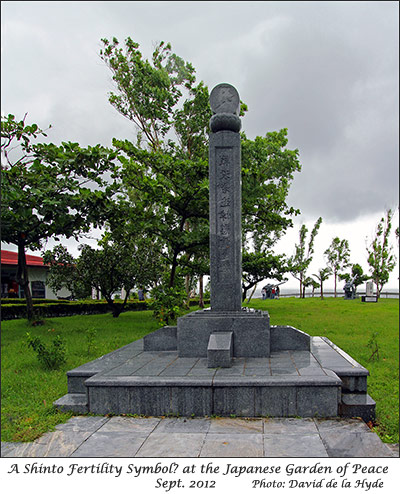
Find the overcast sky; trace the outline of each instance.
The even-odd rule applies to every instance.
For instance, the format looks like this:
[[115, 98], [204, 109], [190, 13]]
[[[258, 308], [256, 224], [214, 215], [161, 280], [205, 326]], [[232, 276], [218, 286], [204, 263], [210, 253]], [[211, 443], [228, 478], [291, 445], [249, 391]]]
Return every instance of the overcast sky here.
[[[47, 136], [51, 142], [74, 141], [83, 146], [100, 143], [109, 146], [113, 137], [132, 138], [135, 132], [132, 124], [118, 114], [108, 102], [107, 93], [113, 89], [110, 71], [99, 57], [100, 39], [117, 37], [121, 42], [128, 36], [139, 43], [143, 54], [150, 57], [155, 43], [162, 40], [171, 42], [173, 51], [195, 66], [198, 81], [203, 80], [210, 90], [218, 83], [227, 82], [235, 86], [249, 109], [241, 124], [249, 138], [288, 127], [289, 149], [299, 148], [302, 171], [296, 175], [289, 197], [289, 203], [303, 213], [278, 249], [293, 254], [299, 226], [304, 221], [310, 228], [320, 215], [324, 218], [317, 241], [312, 273], [324, 266], [322, 253], [335, 235], [350, 240], [351, 262], [358, 262], [367, 270], [365, 240], [373, 235], [376, 224], [386, 208], [396, 209], [395, 221], [398, 225], [399, 47], [399, 2], [107, 2], [34, 2], [3, 1], [1, 5], [2, 41], [2, 114], [12, 113], [20, 119], [28, 111], [28, 123], [34, 122], [43, 128], [53, 125]], [[397, 287], [398, 279], [397, 268], [388, 286]]]

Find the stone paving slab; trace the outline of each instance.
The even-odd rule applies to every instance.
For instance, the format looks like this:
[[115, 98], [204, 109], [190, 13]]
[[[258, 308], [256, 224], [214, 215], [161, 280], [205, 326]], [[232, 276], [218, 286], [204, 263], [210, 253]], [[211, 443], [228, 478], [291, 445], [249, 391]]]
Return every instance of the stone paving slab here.
[[206, 437], [203, 447], [200, 454], [200, 457], [263, 457], [264, 450], [263, 443], [263, 438], [262, 434], [250, 433], [242, 433], [238, 434], [230, 433], [215, 433], [209, 432]]
[[103, 426], [111, 420], [107, 417], [95, 416], [74, 416], [65, 423], [56, 425], [56, 430], [68, 431], [75, 432], [96, 432], [99, 428]]
[[380, 438], [373, 432], [340, 432], [336, 429], [331, 431], [321, 432], [320, 436], [330, 457], [387, 457], [389, 454], [387, 446], [381, 442]]
[[157, 433], [183, 432], [194, 433], [206, 433], [209, 431], [211, 423], [210, 419], [206, 418], [165, 418], [160, 421], [155, 431]]
[[173, 432], [159, 433], [155, 432], [149, 436], [136, 455], [136, 457], [199, 457], [206, 435], [205, 431], [196, 433], [190, 432]]
[[264, 434], [264, 457], [329, 457], [328, 453], [320, 436], [318, 433], [313, 434], [307, 433], [289, 434], [283, 435], [274, 433], [276, 434]]
[[316, 422], [311, 418], [304, 418], [300, 420], [295, 418], [274, 418], [272, 419], [264, 419], [264, 433], [269, 435], [274, 434], [279, 434], [284, 436], [293, 434], [297, 435], [306, 434], [317, 434], [318, 430]]
[[115, 431], [107, 432], [99, 431], [95, 433], [77, 448], [75, 448], [74, 452], [69, 456], [74, 457], [101, 457], [105, 458], [110, 457], [134, 457], [140, 448], [150, 435], [147, 433], [133, 432], [129, 431]]
[[263, 419], [253, 419], [231, 418], [217, 418], [211, 421], [209, 432], [212, 433], [229, 433], [236, 434], [263, 433]]
[[346, 432], [344, 431], [353, 432], [370, 432], [370, 429], [364, 421], [358, 419], [346, 418], [333, 418], [331, 419], [320, 419], [315, 422], [319, 432], [322, 432], [335, 430], [341, 432]]
[[105, 425], [102, 425], [101, 432], [113, 433], [111, 432], [139, 432], [145, 434], [149, 434], [153, 432], [157, 427], [161, 421], [161, 418], [144, 418], [124, 417], [117, 416], [109, 418]]
[[3, 457], [187, 457], [361, 457], [399, 457], [398, 447], [390, 447], [382, 442], [376, 434], [370, 430], [362, 420], [355, 419], [275, 418], [218, 418], [151, 417], [147, 418], [129, 417], [76, 416], [71, 418], [67, 423], [58, 425], [55, 431], [47, 433], [32, 443], [2, 443], [1, 453]]

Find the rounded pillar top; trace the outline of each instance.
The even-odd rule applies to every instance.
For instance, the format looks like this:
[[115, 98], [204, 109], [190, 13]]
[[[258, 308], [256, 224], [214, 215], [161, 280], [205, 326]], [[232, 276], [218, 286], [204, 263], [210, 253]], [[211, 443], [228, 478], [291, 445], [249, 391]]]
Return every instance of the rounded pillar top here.
[[240, 105], [240, 100], [238, 92], [232, 85], [226, 83], [222, 83], [216, 86], [215, 86], [210, 95], [210, 104], [213, 115], [210, 121], [210, 127], [212, 132], [227, 130], [235, 132], [239, 132], [241, 127], [241, 122], [239, 117]]
[[216, 86], [215, 86], [210, 95], [210, 103], [211, 109], [214, 114], [224, 113], [228, 113], [236, 115], [239, 115], [240, 105], [240, 100], [239, 95], [235, 87], [226, 83], [222, 83]]

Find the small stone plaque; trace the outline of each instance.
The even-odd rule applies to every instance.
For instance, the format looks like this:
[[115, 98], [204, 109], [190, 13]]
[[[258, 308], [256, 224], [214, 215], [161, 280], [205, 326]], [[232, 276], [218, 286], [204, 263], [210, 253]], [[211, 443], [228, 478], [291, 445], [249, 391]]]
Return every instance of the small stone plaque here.
[[236, 89], [232, 85], [225, 83], [217, 85], [211, 92], [210, 97], [210, 105], [212, 110], [214, 114], [225, 113], [229, 113], [237, 115], [239, 114], [240, 104], [240, 100], [239, 95]]
[[373, 289], [373, 282], [370, 281], [366, 283], [366, 295], [367, 297], [371, 297], [374, 296]]

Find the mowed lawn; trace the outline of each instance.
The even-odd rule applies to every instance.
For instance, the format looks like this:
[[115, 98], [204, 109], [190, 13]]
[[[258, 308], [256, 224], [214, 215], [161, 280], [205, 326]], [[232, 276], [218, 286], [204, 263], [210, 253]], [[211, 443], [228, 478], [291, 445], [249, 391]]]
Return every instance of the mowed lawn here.
[[[47, 319], [44, 326], [30, 327], [25, 320], [3, 321], [1, 345], [2, 391], [2, 441], [31, 441], [61, 422], [65, 422], [72, 415], [58, 412], [52, 405], [53, 401], [67, 393], [66, 371], [71, 369], [140, 338], [159, 327], [150, 311], [122, 313], [116, 320], [111, 314], [99, 315], [77, 316]], [[377, 403], [377, 419], [376, 430], [385, 442], [398, 442], [399, 404], [398, 382], [399, 352], [398, 300], [380, 300], [378, 304], [363, 303], [359, 300], [346, 301], [342, 298], [310, 299], [281, 298], [280, 300], [253, 300], [249, 306], [269, 311], [272, 325], [291, 325], [314, 336], [326, 336], [369, 370], [371, 375], [368, 379], [368, 392]], [[26, 344], [27, 331], [49, 344], [57, 334], [65, 340], [67, 351], [67, 362], [58, 370], [46, 371], [41, 368], [35, 353]], [[374, 332], [379, 351], [379, 360], [369, 360], [373, 350], [368, 345]]]
[[[153, 319], [151, 311], [125, 312], [116, 318], [108, 314], [48, 318], [43, 326], [33, 327], [29, 326], [26, 320], [2, 321], [1, 356], [2, 407], [1, 434], [2, 441], [32, 441], [59, 423], [65, 422], [73, 414], [59, 413], [51, 403], [67, 393], [67, 371], [130, 343], [157, 329], [160, 325]], [[58, 370], [43, 370], [33, 350], [27, 347], [26, 340], [27, 331], [33, 336], [41, 337], [42, 341], [50, 346], [55, 335], [60, 335], [66, 344], [67, 354], [67, 362]]]

